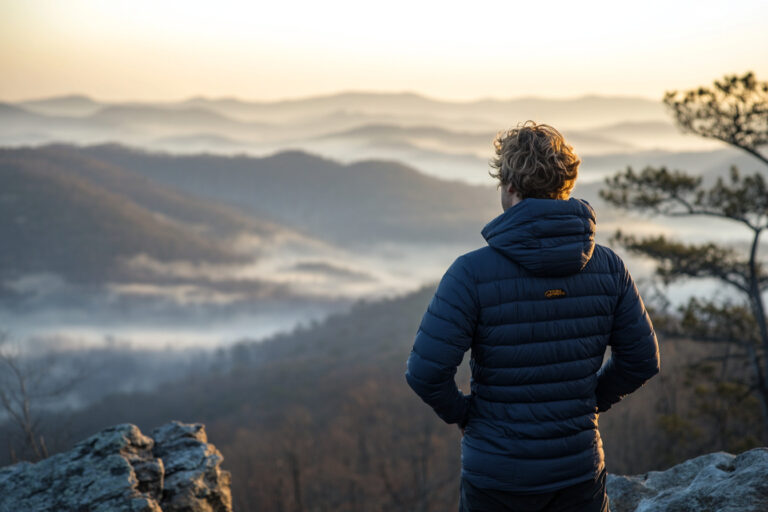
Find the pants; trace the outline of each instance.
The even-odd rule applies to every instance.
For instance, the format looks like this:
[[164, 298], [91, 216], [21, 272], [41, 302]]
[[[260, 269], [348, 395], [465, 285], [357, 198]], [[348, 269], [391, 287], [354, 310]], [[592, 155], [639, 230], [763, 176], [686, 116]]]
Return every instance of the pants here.
[[490, 489], [480, 489], [461, 479], [459, 512], [609, 512], [609, 501], [606, 491], [606, 472], [604, 468], [595, 480], [589, 480], [572, 486], [549, 493], [525, 495]]

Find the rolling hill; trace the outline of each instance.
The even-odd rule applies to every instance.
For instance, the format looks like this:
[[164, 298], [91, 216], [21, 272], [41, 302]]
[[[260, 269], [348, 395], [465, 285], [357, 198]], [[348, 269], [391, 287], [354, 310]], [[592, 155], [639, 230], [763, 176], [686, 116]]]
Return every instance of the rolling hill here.
[[145, 176], [130, 172], [110, 163], [91, 157], [71, 145], [55, 144], [34, 148], [0, 149], [0, 162], [23, 162], [27, 167], [55, 169], [58, 175], [76, 177], [94, 186], [127, 199], [155, 213], [194, 227], [196, 231], [218, 237], [232, 236], [242, 231], [246, 231], [260, 235], [274, 234], [285, 228], [245, 214], [233, 208], [212, 202], [190, 197], [170, 187], [163, 186]]
[[570, 127], [591, 126], [634, 120], [662, 120], [666, 118], [661, 102], [641, 98], [589, 96], [568, 99], [526, 98], [504, 99], [486, 99], [471, 101], [452, 101], [438, 100], [414, 93], [385, 93], [350, 91], [335, 94], [270, 102], [245, 101], [232, 98], [215, 99], [199, 97], [186, 100], [184, 104], [206, 107], [233, 116], [239, 116], [243, 118], [275, 121], [286, 117], [295, 119], [306, 116], [317, 116], [340, 110], [345, 110], [373, 114], [432, 116], [437, 119], [452, 119], [457, 120], [468, 117], [483, 119], [491, 125], [501, 128], [529, 119]]
[[65, 171], [58, 165], [42, 165], [30, 159], [10, 157], [4, 150], [0, 157], [0, 237], [4, 242], [0, 258], [0, 276], [8, 280], [32, 273], [54, 273], [76, 282], [100, 282], [122, 276], [120, 262], [122, 258], [142, 253], [159, 260], [178, 260], [231, 262], [239, 260], [237, 255], [181, 225], [158, 215], [123, 196], [103, 189]]
[[106, 106], [87, 117], [84, 121], [92, 121], [98, 124], [109, 124], [143, 130], [157, 129], [176, 130], [175, 134], [198, 130], [202, 127], [226, 134], [256, 132], [270, 127], [266, 124], [260, 123], [237, 121], [219, 113], [204, 108], [186, 107], [146, 106], [148, 105], [126, 105]]
[[640, 98], [588, 96], [568, 99], [527, 98], [478, 100], [461, 102], [439, 100], [412, 93], [345, 92], [330, 95], [266, 102], [250, 101], [234, 98], [196, 98], [167, 102], [105, 102], [79, 95], [47, 98], [0, 105], [0, 144], [13, 145], [58, 142], [82, 144], [119, 143], [153, 150], [189, 154], [204, 152], [225, 155], [267, 156], [279, 151], [301, 150], [346, 163], [362, 160], [397, 160], [433, 176], [479, 184], [484, 183], [487, 159], [492, 156], [491, 141], [495, 133], [527, 119], [550, 123], [563, 131], [580, 156], [635, 153], [656, 149], [671, 151], [713, 149], [711, 142], [677, 132], [660, 102]]
[[[387, 124], [369, 124], [346, 130], [317, 137], [318, 140], [334, 140], [345, 141], [351, 145], [362, 143], [371, 148], [390, 146], [394, 144], [407, 145], [420, 149], [440, 151], [446, 156], [459, 153], [469, 153], [481, 158], [490, 158], [493, 154], [492, 142], [496, 135], [495, 131], [473, 132], [451, 130], [434, 126], [406, 126]], [[564, 134], [568, 142], [576, 148], [580, 154], [593, 154], [625, 152], [634, 149], [633, 145], [623, 139], [617, 138], [610, 135], [579, 130], [567, 130]]]
[[[54, 306], [60, 302], [51, 279], [61, 279], [66, 284], [85, 288], [66, 291], [72, 305], [84, 290], [83, 300], [100, 300], [102, 292], [136, 299], [184, 304], [190, 300], [211, 304], [252, 303], [274, 299], [294, 299], [308, 294], [289, 288], [267, 269], [242, 275], [245, 270], [264, 260], [267, 267], [295, 253], [318, 258], [333, 248], [284, 226], [260, 219], [231, 207], [191, 196], [82, 153], [72, 146], [52, 145], [39, 148], [0, 149], [0, 235], [4, 248], [0, 255], [0, 294], [8, 304], [38, 296], [49, 296]], [[42, 282], [40, 276], [54, 276]]]
[[[280, 153], [267, 158], [219, 157], [208, 155], [177, 156], [114, 145], [83, 147], [54, 144], [45, 146], [0, 149], [0, 234], [7, 247], [0, 259], [0, 282], [4, 305], [28, 303], [35, 296], [35, 308], [96, 303], [99, 308], [111, 304], [149, 313], [164, 311], [168, 317], [190, 313], [189, 304], [207, 308], [205, 315], [239, 314], [257, 305], [264, 312], [269, 303], [319, 305], [346, 304], [351, 298], [412, 289], [434, 274], [424, 262], [441, 262], [440, 245], [474, 245], [480, 241], [479, 229], [499, 211], [494, 190], [430, 178], [402, 165], [385, 161], [368, 161], [345, 165], [297, 151]], [[85, 296], [72, 287], [90, 286]], [[74, 299], [82, 295], [86, 302], [81, 304]]]
[[188, 194], [233, 206], [260, 218], [270, 219], [310, 235], [347, 246], [367, 246], [373, 242], [448, 242], [478, 238], [481, 227], [500, 212], [493, 188], [440, 180], [426, 176], [407, 166], [392, 161], [374, 160], [358, 162], [346, 165], [299, 151], [287, 151], [263, 158], [240, 156], [186, 155], [182, 156], [148, 152], [115, 145], [101, 145], [82, 148], [83, 153], [180, 190]]
[[58, 116], [86, 116], [94, 113], [102, 107], [102, 103], [82, 94], [72, 94], [66, 95], [21, 101], [19, 105], [28, 110], [42, 114]]
[[[494, 99], [460, 102], [439, 100], [412, 93], [348, 92], [330, 95], [269, 102], [248, 101], [234, 98], [213, 99], [198, 97], [176, 102], [100, 102], [85, 96], [73, 95], [18, 102], [12, 105], [40, 116], [39, 123], [28, 125], [26, 129], [49, 134], [51, 140], [81, 142], [94, 141], [96, 127], [106, 134], [121, 135], [117, 140], [137, 144], [139, 135], [173, 136], [177, 135], [214, 132], [220, 136], [249, 139], [252, 144], [265, 139], [272, 142], [295, 140], [299, 137], [318, 136], [371, 124], [405, 124], [411, 126], [427, 125], [445, 129], [494, 133], [528, 119], [553, 124], [559, 128], [573, 130], [624, 122], [652, 122], [665, 121], [666, 117], [660, 102], [637, 98], [591, 96], [569, 99], [524, 98], [504, 100]], [[0, 113], [0, 130], [10, 122]], [[54, 118], [46, 123], [45, 117]]]

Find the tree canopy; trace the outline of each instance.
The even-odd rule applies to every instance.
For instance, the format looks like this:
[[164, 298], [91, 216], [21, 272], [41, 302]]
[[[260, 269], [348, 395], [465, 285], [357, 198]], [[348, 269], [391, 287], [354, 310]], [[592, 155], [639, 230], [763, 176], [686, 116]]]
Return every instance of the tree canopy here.
[[[693, 244], [670, 239], [662, 235], [639, 237], [617, 231], [613, 238], [631, 252], [645, 256], [656, 262], [656, 274], [666, 283], [682, 278], [711, 278], [733, 287], [744, 302], [719, 299], [692, 298], [680, 311], [679, 333], [705, 340], [727, 342], [740, 348], [751, 369], [748, 389], [757, 392], [763, 407], [764, 435], [768, 442], [768, 329], [763, 296], [768, 288], [768, 266], [759, 256], [761, 233], [768, 228], [768, 187], [766, 171], [743, 174], [734, 165], [711, 185], [705, 185], [703, 177], [680, 170], [648, 166], [638, 172], [629, 167], [606, 179], [606, 187], [600, 191], [600, 197], [619, 208], [668, 217], [714, 217], [739, 224], [751, 231], [751, 243], [747, 251], [714, 242]], [[726, 76], [709, 87], [667, 92], [663, 100], [674, 115], [677, 125], [684, 131], [719, 140], [750, 154], [763, 164], [768, 165], [768, 158], [762, 152], [768, 141], [768, 82], [759, 82], [751, 71], [741, 76]]]
[[685, 91], [668, 91], [664, 97], [664, 102], [672, 111], [678, 125], [685, 131], [709, 138], [720, 140], [746, 151], [768, 165], [768, 158], [758, 151], [759, 147], [768, 144], [768, 82], [758, 82], [753, 72], [748, 72], [741, 76], [731, 75], [715, 81], [711, 87], [701, 87]]

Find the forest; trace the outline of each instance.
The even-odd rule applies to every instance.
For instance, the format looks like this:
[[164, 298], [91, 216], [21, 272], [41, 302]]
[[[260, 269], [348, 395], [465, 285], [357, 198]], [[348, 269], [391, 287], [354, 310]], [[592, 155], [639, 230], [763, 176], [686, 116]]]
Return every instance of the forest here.
[[[409, 389], [404, 380], [405, 363], [421, 317], [434, 292], [434, 284], [409, 292], [346, 301], [321, 320], [314, 319], [263, 340], [244, 337], [230, 346], [172, 356], [161, 351], [136, 353], [106, 348], [70, 353], [43, 352], [22, 355], [5, 333], [0, 344], [0, 404], [6, 421], [0, 425], [0, 464], [40, 459], [108, 426], [129, 421], [146, 430], [171, 420], [205, 423], [209, 438], [225, 455], [224, 467], [232, 472], [234, 505], [238, 510], [313, 511], [440, 511], [454, 508], [458, 498], [460, 431], [443, 423]], [[768, 226], [767, 157], [761, 152], [768, 141], [768, 85], [750, 73], [725, 77], [709, 87], [668, 93], [663, 100], [680, 128], [703, 138], [718, 140], [762, 167], [749, 173], [735, 166], [705, 180], [695, 168], [688, 172], [661, 165], [631, 166], [607, 176], [595, 191], [611, 209], [659, 218], [716, 219], [744, 232], [750, 243], [742, 245], [616, 230], [606, 243], [628, 255], [635, 255], [652, 268], [655, 286], [645, 281], [642, 291], [660, 343], [662, 372], [648, 384], [599, 417], [609, 472], [629, 475], [664, 468], [702, 453], [720, 450], [736, 452], [768, 444], [768, 334], [764, 303], [768, 277], [760, 236]], [[225, 186], [195, 166], [203, 160], [133, 153], [109, 145], [82, 150], [53, 146], [40, 153], [2, 150], [0, 172], [28, 213], [23, 222], [41, 227], [39, 219], [56, 218], [56, 225], [43, 235], [56, 242], [48, 252], [19, 224], [0, 224], [3, 235], [20, 241], [18, 247], [2, 253], [0, 277], [15, 278], [27, 271], [54, 270], [87, 287], [110, 280], [147, 279], [136, 267], [124, 267], [117, 256], [126, 246], [143, 247], [160, 260], [184, 252], [214, 263], [241, 263], [245, 257], [199, 226], [217, 223], [216, 234], [246, 229], [268, 241], [288, 236], [304, 248], [331, 244], [358, 249], [371, 240], [355, 238], [368, 220], [383, 238], [413, 241], [438, 224], [466, 231], [475, 222], [472, 201], [484, 200], [488, 191], [448, 181], [433, 189], [419, 211], [415, 192], [427, 179], [396, 165], [375, 162], [345, 166], [293, 152], [262, 161], [233, 158], [226, 165], [234, 183]], [[384, 215], [355, 218], [348, 212], [366, 209], [347, 200], [344, 208], [311, 216], [311, 227], [300, 231], [307, 213], [284, 207], [274, 191], [291, 183], [284, 170], [302, 168], [295, 160], [311, 161], [325, 178], [345, 173], [368, 177], [356, 186], [376, 193], [365, 197]], [[664, 293], [679, 282], [711, 281], [729, 293], [691, 297], [683, 303], [671, 303]], [[276, 285], [263, 292], [263, 282], [253, 279], [245, 296], [297, 302], [319, 300]], [[256, 164], [275, 188], [262, 190], [254, 208], [267, 205], [272, 217], [257, 221], [245, 209], [246, 190], [256, 190]], [[124, 367], [139, 377], [139, 385], [108, 387], [109, 372]], [[304, 190], [305, 199], [326, 206], [334, 200], [332, 191], [316, 195]], [[469, 390], [468, 353], [456, 377], [460, 388]], [[362, 275], [344, 265], [329, 270], [354, 281]], [[330, 271], [316, 260], [295, 262], [299, 269]], [[179, 274], [163, 282], [174, 284], [202, 278]], [[207, 196], [198, 210], [188, 202], [194, 194]], [[222, 294], [232, 282], [207, 283]], [[19, 307], [15, 299], [8, 290], [0, 298]], [[452, 225], [451, 209], [464, 212]], [[152, 187], [141, 181], [149, 176], [157, 181]], [[46, 199], [35, 203], [32, 189]], [[83, 399], [85, 390], [104, 387]], [[132, 228], [116, 234], [114, 225]], [[48, 209], [68, 212], [57, 218]], [[14, 211], [6, 200], [0, 207]]]

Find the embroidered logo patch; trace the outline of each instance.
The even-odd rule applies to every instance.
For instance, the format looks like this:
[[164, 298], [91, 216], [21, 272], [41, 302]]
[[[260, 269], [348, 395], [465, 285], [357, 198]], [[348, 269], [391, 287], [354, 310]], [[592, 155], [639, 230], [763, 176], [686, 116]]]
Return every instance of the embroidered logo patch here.
[[565, 290], [561, 289], [551, 289], [545, 291], [545, 297], [550, 298], [564, 297], [566, 294]]

